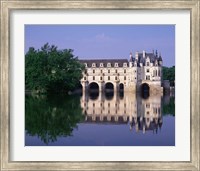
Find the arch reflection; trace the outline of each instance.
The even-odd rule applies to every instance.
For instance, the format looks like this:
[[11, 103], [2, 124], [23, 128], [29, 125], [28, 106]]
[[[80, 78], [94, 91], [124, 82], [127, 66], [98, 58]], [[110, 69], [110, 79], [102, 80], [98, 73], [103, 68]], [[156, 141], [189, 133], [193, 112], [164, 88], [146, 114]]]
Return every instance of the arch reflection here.
[[83, 93], [81, 100], [82, 113], [85, 115], [85, 122], [90, 123], [99, 123], [104, 124], [102, 123], [111, 124], [129, 124], [130, 130], [135, 129], [136, 132], [141, 131], [144, 133], [148, 130], [152, 130], [153, 132], [157, 133], [158, 129], [162, 127], [162, 109], [161, 96], [157, 95], [153, 96], [149, 96], [149, 98], [145, 99], [138, 95], [123, 92], [123, 94], [114, 93], [112, 99], [107, 98], [105, 93], [100, 93], [97, 99], [94, 100], [88, 97], [87, 93]]

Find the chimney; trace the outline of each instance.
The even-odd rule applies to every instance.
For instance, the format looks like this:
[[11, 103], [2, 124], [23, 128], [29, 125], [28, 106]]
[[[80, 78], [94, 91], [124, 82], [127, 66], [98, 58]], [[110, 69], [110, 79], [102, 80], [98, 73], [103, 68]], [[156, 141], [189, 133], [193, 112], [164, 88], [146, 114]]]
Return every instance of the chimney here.
[[145, 58], [145, 51], [143, 49], [143, 58]]
[[138, 60], [138, 50], [135, 54], [135, 59]]
[[130, 62], [132, 59], [132, 52], [130, 52]]

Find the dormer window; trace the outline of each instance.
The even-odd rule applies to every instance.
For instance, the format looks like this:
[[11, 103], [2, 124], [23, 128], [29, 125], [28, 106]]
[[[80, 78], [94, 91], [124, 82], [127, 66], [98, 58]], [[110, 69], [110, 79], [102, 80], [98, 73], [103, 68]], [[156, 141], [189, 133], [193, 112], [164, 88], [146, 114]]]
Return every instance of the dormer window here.
[[100, 67], [103, 67], [103, 63], [100, 63]]
[[123, 67], [127, 67], [127, 63], [123, 63]]
[[96, 64], [94, 63], [92, 63], [92, 67], [96, 67]]
[[118, 63], [115, 63], [115, 67], [118, 67]]
[[146, 65], [149, 66], [149, 62], [147, 62]]
[[87, 67], [87, 63], [83, 63], [85, 64], [85, 67]]
[[107, 63], [107, 67], [111, 67], [111, 63]]

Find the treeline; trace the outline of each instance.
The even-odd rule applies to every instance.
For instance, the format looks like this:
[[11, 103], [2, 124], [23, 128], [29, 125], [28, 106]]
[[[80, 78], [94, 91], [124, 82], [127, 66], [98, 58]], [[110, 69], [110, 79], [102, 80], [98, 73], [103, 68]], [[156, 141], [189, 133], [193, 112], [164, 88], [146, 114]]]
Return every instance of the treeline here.
[[164, 65], [162, 70], [163, 72], [163, 80], [169, 80], [170, 82], [170, 86], [174, 86], [175, 76], [175, 66], [170, 67], [166, 67]]
[[66, 92], [70, 91], [74, 89], [78, 86], [79, 82], [82, 77], [82, 72], [84, 69], [84, 65], [79, 62], [77, 57], [73, 56], [73, 50], [71, 49], [58, 50], [56, 46], [52, 45], [51, 46], [47, 43], [40, 49], [36, 50], [31, 46], [25, 56], [25, 86], [26, 90], [39, 93], [54, 92]]

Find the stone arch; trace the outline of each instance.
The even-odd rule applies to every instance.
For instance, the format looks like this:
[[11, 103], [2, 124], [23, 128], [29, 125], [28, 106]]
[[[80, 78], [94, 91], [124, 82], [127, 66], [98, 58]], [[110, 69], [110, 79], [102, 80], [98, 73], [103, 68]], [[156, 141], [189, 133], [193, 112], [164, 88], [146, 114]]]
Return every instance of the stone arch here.
[[141, 83], [140, 89], [142, 97], [145, 98], [145, 99], [149, 97], [150, 92], [150, 88], [149, 84], [145, 83], [143, 83], [142, 85]]
[[105, 87], [104, 85], [105, 91], [114, 91], [114, 84], [112, 82], [109, 82], [105, 83]]
[[88, 85], [89, 91], [99, 91], [99, 87], [98, 83], [94, 82], [89, 83], [89, 87]]
[[89, 93], [89, 97], [91, 100], [95, 100], [98, 99], [99, 93], [99, 87], [98, 83], [94, 82], [90, 82], [92, 83], [89, 83], [88, 88]]
[[119, 84], [119, 89], [120, 91], [124, 91], [124, 84], [122, 83]]
[[106, 82], [104, 86], [105, 92], [105, 99], [108, 100], [112, 100], [114, 96], [114, 84], [111, 82], [107, 82], [107, 84]]

